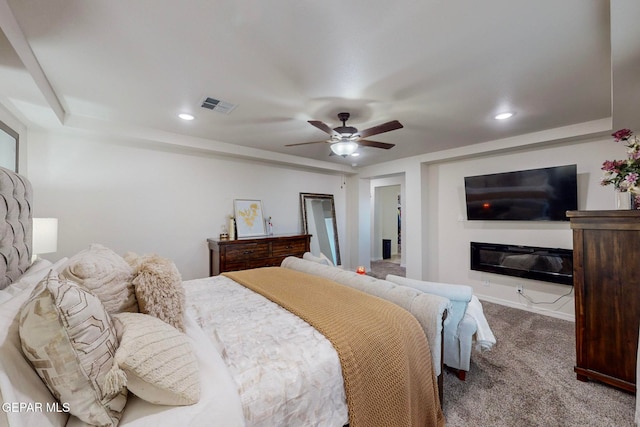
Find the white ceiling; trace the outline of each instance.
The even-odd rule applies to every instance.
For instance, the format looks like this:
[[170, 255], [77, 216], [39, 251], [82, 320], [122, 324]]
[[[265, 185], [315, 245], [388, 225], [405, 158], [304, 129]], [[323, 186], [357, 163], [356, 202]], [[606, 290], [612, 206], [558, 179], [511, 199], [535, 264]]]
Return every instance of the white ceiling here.
[[[601, 0], [472, 0], [320, 1], [178, 0], [0, 0], [0, 25], [7, 38], [0, 41], [0, 103], [33, 126], [60, 126], [60, 117], [64, 123], [91, 123], [95, 119], [110, 126], [165, 132], [331, 162], [365, 165], [612, 117], [612, 57], [609, 1]], [[389, 150], [360, 147], [360, 158], [329, 157], [329, 143], [289, 147], [284, 144], [324, 140], [326, 135], [306, 122], [311, 119], [323, 121], [333, 127], [340, 125], [336, 115], [343, 110], [352, 113], [348, 124], [361, 130], [397, 118], [405, 128], [367, 138], [397, 145]], [[238, 105], [229, 115], [202, 109], [199, 104], [208, 96]], [[512, 109], [517, 114], [508, 121], [494, 121], [493, 114]], [[197, 118], [189, 123], [176, 118], [180, 112], [190, 112]]]

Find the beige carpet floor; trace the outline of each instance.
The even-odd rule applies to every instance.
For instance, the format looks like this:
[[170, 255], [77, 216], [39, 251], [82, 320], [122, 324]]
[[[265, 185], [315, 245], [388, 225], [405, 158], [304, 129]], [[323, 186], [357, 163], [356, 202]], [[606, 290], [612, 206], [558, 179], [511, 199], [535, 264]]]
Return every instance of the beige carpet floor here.
[[[448, 427], [527, 427], [531, 426], [550, 427], [634, 427], [635, 395], [592, 381], [586, 383], [578, 381], [573, 370], [575, 363], [575, 324], [571, 322], [483, 301], [483, 309], [498, 343], [491, 351], [481, 352], [473, 350], [471, 368], [463, 382], [450, 372], [445, 371], [443, 407]], [[395, 260], [371, 261], [371, 269], [367, 274], [383, 279], [388, 274], [405, 275], [405, 269]]]
[[588, 426], [601, 427], [606, 426], [617, 427], [634, 426], [635, 395], [595, 382], [579, 382], [572, 369], [575, 363], [575, 323], [483, 301], [484, 311], [498, 344], [490, 351], [481, 353], [476, 351], [472, 354], [471, 368], [464, 383], [460, 381], [452, 374], [446, 371], [444, 381], [444, 409], [448, 427], [486, 426], [499, 427], [534, 426], [583, 427]]
[[392, 274], [400, 276], [405, 277], [406, 273], [406, 268], [401, 266], [399, 263], [399, 261], [394, 259], [395, 260], [387, 260], [371, 261], [371, 270], [367, 273], [372, 276], [380, 279], [384, 279], [387, 274]]

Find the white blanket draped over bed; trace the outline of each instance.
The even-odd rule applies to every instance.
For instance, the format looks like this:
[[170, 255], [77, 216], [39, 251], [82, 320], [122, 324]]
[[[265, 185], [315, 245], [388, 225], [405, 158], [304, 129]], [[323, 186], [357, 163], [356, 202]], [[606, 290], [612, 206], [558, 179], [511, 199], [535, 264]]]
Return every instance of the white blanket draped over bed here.
[[218, 348], [233, 378], [237, 384], [247, 426], [301, 426], [306, 425], [341, 426], [349, 422], [341, 368], [337, 353], [329, 341], [307, 323], [262, 296], [247, 289], [223, 275], [184, 282], [188, 314], [197, 322]]

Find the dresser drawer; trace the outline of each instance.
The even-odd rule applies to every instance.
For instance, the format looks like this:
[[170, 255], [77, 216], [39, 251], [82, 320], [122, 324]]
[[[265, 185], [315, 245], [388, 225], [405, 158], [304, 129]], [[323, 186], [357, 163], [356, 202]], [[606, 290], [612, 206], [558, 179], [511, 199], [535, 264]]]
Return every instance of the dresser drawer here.
[[272, 256], [282, 256], [302, 254], [306, 251], [306, 239], [293, 239], [291, 240], [286, 240], [274, 242], [272, 244]]
[[222, 271], [238, 271], [247, 269], [247, 262], [226, 262], [223, 266]]
[[251, 269], [251, 268], [270, 267], [279, 267], [284, 259], [286, 257], [272, 257], [268, 258], [252, 260], [246, 262], [246, 268]]
[[225, 255], [228, 260], [238, 261], [241, 260], [249, 260], [257, 258], [269, 257], [269, 244], [266, 242], [260, 242], [258, 243], [250, 243], [234, 245], [226, 248]]

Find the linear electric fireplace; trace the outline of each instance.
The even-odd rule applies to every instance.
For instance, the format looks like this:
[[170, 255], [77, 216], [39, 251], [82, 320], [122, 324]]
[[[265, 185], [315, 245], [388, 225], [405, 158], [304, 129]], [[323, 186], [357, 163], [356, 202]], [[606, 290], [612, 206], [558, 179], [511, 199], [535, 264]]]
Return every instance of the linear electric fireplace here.
[[474, 270], [556, 283], [569, 285], [573, 285], [573, 250], [551, 248], [471, 242], [471, 269]]

